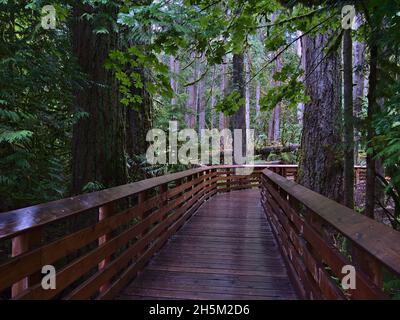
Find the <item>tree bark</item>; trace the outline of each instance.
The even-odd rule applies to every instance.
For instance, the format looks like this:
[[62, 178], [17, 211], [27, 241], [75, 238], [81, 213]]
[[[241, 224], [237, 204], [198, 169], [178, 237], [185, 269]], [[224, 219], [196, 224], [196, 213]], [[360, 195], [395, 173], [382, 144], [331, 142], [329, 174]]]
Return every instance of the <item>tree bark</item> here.
[[353, 98], [352, 94], [353, 90], [353, 77], [352, 46], [351, 29], [344, 30], [343, 41], [343, 49], [344, 97], [344, 117], [343, 115], [344, 123], [344, 205], [350, 208], [354, 208], [354, 134], [353, 111]]
[[[188, 99], [187, 103], [189, 110], [190, 108], [189, 113], [185, 114], [185, 121], [188, 128], [194, 128], [195, 126], [197, 114], [197, 83], [195, 83], [187, 87], [188, 93]], [[189, 80], [190, 83], [194, 82], [196, 79], [197, 81], [198, 73], [197, 59], [195, 54], [196, 53], [192, 54], [192, 59], [196, 59], [194, 63], [194, 65], [191, 78]]]
[[256, 112], [256, 116], [258, 117], [260, 113], [260, 106], [261, 90], [261, 83], [258, 79], [256, 86], [256, 97], [255, 102]]
[[[142, 100], [141, 106], [137, 110], [129, 107], [127, 109], [127, 123], [126, 127], [127, 131], [127, 153], [132, 157], [136, 155], [140, 155], [145, 153], [148, 147], [148, 143], [146, 139], [147, 132], [152, 128], [152, 119], [153, 101], [151, 95], [146, 91], [145, 87], [140, 89], [136, 89], [132, 94], [141, 96]], [[142, 82], [145, 83], [149, 80], [148, 70], [142, 68], [139, 70], [134, 70], [141, 75]]]
[[328, 34], [319, 34], [314, 37], [304, 36], [302, 40], [302, 46], [305, 63], [305, 77], [306, 93], [312, 100], [304, 106], [304, 121], [301, 145], [301, 156], [299, 170], [299, 182], [306, 187], [311, 189], [336, 201], [341, 202], [343, 191], [343, 164], [341, 148], [341, 116], [340, 93], [340, 59], [338, 53], [333, 52], [317, 66], [324, 55], [321, 51], [329, 38]]
[[[232, 65], [233, 69], [232, 82], [233, 90], [237, 91], [240, 95], [240, 97], [245, 98], [245, 90], [244, 59], [244, 55], [241, 53], [234, 55]], [[237, 129], [242, 129], [242, 154], [245, 155], [246, 153], [246, 111], [245, 104], [242, 104], [236, 112], [231, 118], [231, 124], [232, 130]]]
[[[110, 187], [126, 183], [127, 179], [127, 173], [125, 155], [125, 111], [121, 106], [119, 102], [118, 87], [114, 73], [105, 69], [104, 64], [110, 51], [118, 48], [118, 41], [117, 34], [110, 30], [109, 34], [98, 34], [94, 32], [95, 27], [92, 22], [80, 17], [85, 13], [96, 13], [92, 7], [78, 4], [73, 9], [72, 40], [74, 54], [82, 71], [87, 75], [90, 85], [74, 93], [76, 109], [87, 112], [89, 117], [79, 120], [73, 128], [72, 151], [72, 185], [71, 190], [72, 194], [79, 194], [87, 183], [96, 182], [105, 187]], [[106, 12], [116, 19], [117, 11], [106, 6], [102, 6], [95, 11]]]
[[[353, 41], [354, 53], [354, 71], [353, 80], [354, 84], [353, 89], [353, 104], [354, 116], [357, 120], [360, 118], [362, 109], [362, 103], [364, 96], [364, 91], [365, 87], [364, 84], [365, 80], [364, 71], [364, 64], [365, 44], [358, 41]], [[356, 126], [354, 136], [354, 147], [355, 163], [358, 164], [360, 141], [361, 137], [360, 130]], [[361, 16], [357, 16], [356, 21], [357, 28], [360, 24]]]
[[[277, 104], [273, 109], [271, 118], [269, 122], [269, 127], [268, 134], [269, 140], [271, 143], [275, 143], [279, 142], [280, 138], [280, 128], [281, 108], [281, 104]], [[273, 73], [280, 72], [282, 68], [282, 58], [278, 57], [276, 60], [275, 64], [274, 71]], [[272, 78], [271, 83], [272, 86], [276, 86], [277, 84]]]
[[250, 68], [248, 59], [247, 56], [244, 60], [245, 70], [245, 114], [246, 128], [249, 129], [250, 127], [250, 82], [249, 84], [250, 78]]
[[210, 104], [211, 122], [211, 129], [215, 128], [216, 124], [216, 116], [215, 118], [216, 113], [214, 107], [215, 109], [215, 76], [216, 66], [213, 66], [212, 78], [211, 80], [210, 99]]
[[[300, 64], [302, 69], [304, 70], [305, 68], [305, 64], [302, 47], [301, 42], [301, 37], [300, 39], [296, 41], [296, 52], [298, 56], [300, 59]], [[302, 124], [303, 120], [304, 107], [304, 103], [298, 103], [297, 110], [297, 118], [299, 123]], [[303, 34], [302, 33], [301, 31], [297, 31], [296, 36], [299, 37]], [[304, 77], [302, 75], [299, 80], [303, 81], [304, 79]]]
[[[221, 81], [220, 86], [221, 98], [222, 100], [225, 96], [225, 95], [227, 88], [227, 75], [226, 77], [227, 70], [227, 66], [224, 58], [224, 61], [222, 65], [221, 66]], [[223, 112], [220, 112], [219, 117], [219, 129], [221, 130], [225, 128], [226, 126], [226, 118]]]
[[176, 78], [176, 75], [179, 74], [180, 70], [180, 65], [179, 60], [176, 60], [174, 56], [171, 55], [170, 58], [170, 62], [169, 64], [171, 77], [170, 80], [170, 84], [173, 91], [174, 95], [171, 100], [171, 105], [175, 105], [176, 103], [176, 96], [178, 93], [178, 82]]
[[378, 49], [376, 44], [372, 43], [370, 46], [370, 66], [368, 90], [368, 94], [367, 131], [367, 149], [370, 149], [367, 155], [367, 160], [366, 158], [367, 165], [366, 188], [366, 200], [365, 215], [371, 218], [374, 218], [375, 200], [375, 190], [376, 186], [375, 181], [375, 166], [374, 153], [372, 147], [371, 141], [374, 136], [374, 129], [372, 123], [374, 113], [375, 115], [376, 103], [376, 96], [377, 74], [378, 53]]
[[198, 131], [200, 135], [201, 129], [205, 129], [205, 116], [206, 108], [205, 89], [205, 77], [198, 82], [198, 116], [199, 114], [198, 121]]

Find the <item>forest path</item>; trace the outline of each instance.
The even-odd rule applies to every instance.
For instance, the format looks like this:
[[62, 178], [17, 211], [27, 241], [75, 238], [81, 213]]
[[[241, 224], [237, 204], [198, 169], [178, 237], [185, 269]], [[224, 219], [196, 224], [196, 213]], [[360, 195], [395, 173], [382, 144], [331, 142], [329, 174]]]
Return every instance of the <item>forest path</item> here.
[[119, 295], [116, 299], [255, 299], [297, 299], [296, 294], [289, 279], [288, 274], [270, 225], [264, 214], [260, 201], [260, 190], [251, 189], [219, 194], [204, 203], [185, 225], [173, 236], [159, 253], [152, 258], [148, 265]]

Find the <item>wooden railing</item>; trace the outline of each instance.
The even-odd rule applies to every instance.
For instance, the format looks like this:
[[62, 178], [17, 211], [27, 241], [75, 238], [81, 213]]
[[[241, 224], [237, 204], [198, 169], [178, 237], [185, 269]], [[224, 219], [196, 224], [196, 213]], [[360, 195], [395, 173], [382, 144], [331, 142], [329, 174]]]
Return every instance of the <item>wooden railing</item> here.
[[[384, 225], [355, 212], [340, 204], [312, 191], [265, 168], [261, 176], [262, 202], [267, 216], [272, 226], [293, 281], [301, 297], [308, 299], [382, 299], [389, 298], [383, 291], [384, 275], [400, 277], [400, 233]], [[343, 288], [341, 280], [350, 273], [353, 266], [355, 273], [355, 283], [345, 278], [345, 285], [351, 288]]]
[[[256, 166], [253, 173], [249, 175], [236, 175], [237, 166], [200, 167], [199, 168], [142, 181], [101, 191], [8, 212], [0, 213], [0, 248], [10, 253], [7, 259], [0, 267], [0, 297], [4, 299], [49, 299], [53, 298], [74, 299], [110, 299], [144, 267], [153, 254], [158, 251], [170, 236], [175, 233], [200, 205], [215, 193], [246, 188], [259, 188], [260, 172], [266, 166]], [[52, 290], [43, 290], [41, 268], [46, 265], [53, 265], [56, 269], [56, 288]]]
[[[0, 299], [111, 299], [146, 265], [149, 260], [195, 211], [205, 201], [218, 192], [259, 187], [262, 181], [262, 201], [271, 222], [294, 281], [297, 285], [299, 292], [304, 298], [335, 297], [346, 298], [383, 297], [381, 288], [382, 266], [398, 274], [400, 235], [393, 230], [359, 215], [290, 181], [296, 177], [297, 167], [289, 165], [254, 166], [251, 174], [240, 173], [242, 166], [223, 166], [203, 167], [65, 199], [0, 214], [0, 257], [3, 256], [3, 262], [0, 266]], [[345, 296], [334, 281], [334, 276], [340, 278], [340, 268], [345, 264], [350, 264], [345, 255], [332, 245], [323, 230], [326, 223], [348, 239], [352, 245], [351, 252], [356, 254], [363, 268], [357, 275], [358, 289]], [[53, 265], [56, 270], [56, 288], [52, 290], [43, 290], [41, 270], [44, 265]]]

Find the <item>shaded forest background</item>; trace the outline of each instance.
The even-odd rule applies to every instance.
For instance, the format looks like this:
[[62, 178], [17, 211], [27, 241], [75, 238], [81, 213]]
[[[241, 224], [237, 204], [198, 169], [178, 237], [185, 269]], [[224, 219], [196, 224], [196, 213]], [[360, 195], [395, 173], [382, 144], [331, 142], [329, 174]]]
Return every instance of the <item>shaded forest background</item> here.
[[[180, 1], [53, 1], [57, 16], [55, 29], [44, 29], [41, 24], [45, 1], [15, 1], [1, 0], [0, 8], [0, 212], [110, 187], [188, 168], [183, 165], [149, 165], [146, 161], [146, 134], [150, 128], [168, 129], [169, 120], [177, 120], [180, 128], [206, 129], [255, 128], [257, 160], [299, 164], [299, 183], [350, 207], [354, 207], [354, 165], [367, 165], [366, 184], [356, 190], [363, 195], [355, 208], [373, 219], [378, 210], [395, 229], [400, 229], [400, 105], [399, 84], [400, 2], [387, 0], [343, 1], [220, 1], [202, 0]], [[355, 14], [353, 28], [343, 28], [342, 8], [354, 4]]]

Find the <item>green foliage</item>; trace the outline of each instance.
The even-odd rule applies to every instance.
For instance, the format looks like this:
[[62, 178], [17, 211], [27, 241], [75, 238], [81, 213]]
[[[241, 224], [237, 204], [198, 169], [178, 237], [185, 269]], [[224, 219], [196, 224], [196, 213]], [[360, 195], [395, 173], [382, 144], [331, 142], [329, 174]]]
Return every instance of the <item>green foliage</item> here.
[[2, 36], [0, 42], [0, 186], [0, 211], [52, 200], [65, 196], [68, 187], [69, 147], [71, 139], [71, 131], [75, 118], [71, 111], [72, 93], [82, 78], [71, 59], [68, 33], [61, 14], [58, 18], [58, 32], [40, 28], [41, 7], [46, 3], [42, 1], [32, 1], [28, 3], [21, 1], [13, 1], [0, 3], [0, 32]]
[[97, 181], [92, 181], [94, 182], [88, 182], [82, 189], [83, 192], [91, 192], [98, 191], [106, 188], [105, 187], [105, 186], [101, 184], [101, 183]]
[[[376, 115], [374, 123], [377, 133], [373, 140], [373, 147], [376, 153], [376, 157], [383, 159], [383, 163], [386, 170], [386, 175], [390, 177], [389, 183], [382, 179], [381, 180], [389, 197], [395, 202], [395, 209], [392, 224], [398, 228], [400, 225], [400, 95], [398, 90], [391, 99], [388, 100], [383, 111]], [[400, 89], [399, 84], [396, 89]]]
[[292, 108], [296, 107], [300, 103], [306, 103], [309, 101], [309, 97], [304, 94], [304, 83], [298, 80], [303, 73], [303, 70], [295, 70], [291, 64], [284, 66], [280, 72], [276, 72], [273, 76], [274, 80], [280, 83], [274, 86], [267, 91], [266, 95], [262, 98], [260, 102], [261, 110], [266, 111], [271, 110], [280, 103], [284, 103], [288, 108]]
[[[122, 96], [121, 103], [132, 108], [137, 110], [142, 105], [142, 94], [136, 89], [141, 89], [145, 90], [151, 95], [158, 94], [164, 97], [171, 98], [173, 93], [169, 81], [169, 71], [167, 66], [159, 60], [156, 54], [150, 52], [144, 53], [147, 49], [143, 47], [136, 46], [132, 46], [125, 52], [118, 50], [114, 50], [110, 52], [109, 59], [104, 66], [108, 69], [113, 69], [119, 82], [119, 90]], [[151, 70], [151, 81], [146, 81], [140, 70]]]
[[244, 99], [238, 91], [233, 91], [223, 99], [215, 106], [215, 110], [219, 112], [223, 112], [225, 115], [230, 116], [234, 115], [240, 108], [240, 107], [244, 105], [245, 101]]

